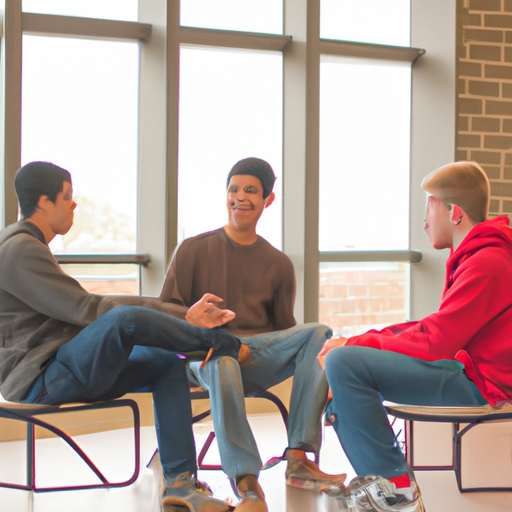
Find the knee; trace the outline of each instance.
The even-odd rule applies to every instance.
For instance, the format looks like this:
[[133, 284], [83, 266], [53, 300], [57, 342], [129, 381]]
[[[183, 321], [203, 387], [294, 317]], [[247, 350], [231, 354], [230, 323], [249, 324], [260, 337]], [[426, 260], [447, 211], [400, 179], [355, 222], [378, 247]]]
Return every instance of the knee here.
[[121, 305], [113, 309], [106, 313], [105, 317], [109, 316], [108, 317], [112, 324], [119, 328], [126, 328], [126, 326], [134, 324], [134, 307], [127, 305]]
[[209, 372], [213, 372], [223, 377], [233, 375], [240, 375], [240, 367], [238, 361], [231, 357], [227, 356], [222, 356], [211, 360], [208, 362], [207, 367], [209, 367]]
[[365, 363], [365, 347], [349, 346], [343, 346], [332, 349], [327, 355], [325, 361], [325, 370], [328, 381], [331, 387], [335, 383], [348, 378], [351, 376], [359, 374], [362, 367]]
[[323, 324], [315, 323], [307, 324], [306, 323], [306, 327], [309, 333], [309, 339], [314, 341], [317, 344], [321, 346], [325, 343], [326, 340], [332, 337], [333, 333], [332, 329], [328, 326]]
[[217, 386], [224, 393], [228, 390], [234, 391], [233, 390], [241, 388], [242, 382], [239, 363], [235, 359], [228, 356], [222, 356], [207, 362], [206, 371], [210, 387]]

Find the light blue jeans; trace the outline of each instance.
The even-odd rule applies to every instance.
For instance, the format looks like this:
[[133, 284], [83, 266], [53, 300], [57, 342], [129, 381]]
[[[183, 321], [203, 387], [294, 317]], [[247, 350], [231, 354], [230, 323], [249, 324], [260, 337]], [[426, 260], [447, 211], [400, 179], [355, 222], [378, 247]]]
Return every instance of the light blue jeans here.
[[374, 474], [390, 478], [409, 472], [405, 457], [396, 445], [394, 434], [389, 424], [386, 411], [382, 405], [382, 400], [415, 405], [439, 405], [472, 406], [487, 403], [475, 386], [465, 375], [463, 364], [450, 360], [427, 361], [393, 352], [358, 346], [345, 346], [334, 349], [327, 355], [325, 368], [328, 381], [332, 391], [332, 400], [329, 405], [327, 414], [334, 420], [333, 426], [344, 450], [358, 476]]
[[252, 357], [249, 364], [241, 367], [234, 358], [222, 357], [208, 362], [204, 370], [199, 370], [200, 363], [191, 363], [190, 368], [202, 387], [209, 389], [214, 427], [223, 469], [228, 476], [235, 479], [248, 474], [259, 475], [262, 462], [245, 411], [244, 395], [251, 392], [265, 390], [294, 375], [288, 423], [288, 447], [315, 452], [319, 451], [321, 440], [321, 419], [326, 401], [328, 387], [325, 375], [317, 360], [317, 356], [325, 341], [332, 336], [331, 328], [318, 324], [305, 324], [285, 330], [257, 335], [239, 340], [251, 349]]
[[191, 423], [190, 387], [186, 374], [184, 361], [176, 353], [205, 352], [213, 345], [217, 355], [227, 354], [237, 356], [239, 351], [239, 341], [224, 329], [202, 329], [158, 311], [138, 306], [120, 306], [110, 311], [83, 329], [79, 334], [59, 348], [36, 385], [38, 392], [36, 397], [32, 392], [29, 397], [32, 402], [53, 405], [74, 402], [92, 402], [116, 398], [129, 392], [150, 391], [153, 395], [155, 422], [161, 462], [168, 483], [185, 470], [195, 474], [197, 469], [195, 448]]

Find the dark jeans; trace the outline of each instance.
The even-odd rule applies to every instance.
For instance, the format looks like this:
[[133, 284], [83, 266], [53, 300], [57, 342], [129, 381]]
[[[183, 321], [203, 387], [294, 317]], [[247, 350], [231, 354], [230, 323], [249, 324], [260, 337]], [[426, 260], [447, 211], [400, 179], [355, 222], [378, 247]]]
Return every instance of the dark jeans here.
[[409, 472], [404, 455], [395, 444], [394, 434], [388, 421], [386, 411], [382, 405], [382, 399], [405, 404], [471, 406], [487, 403], [477, 389], [465, 376], [463, 365], [452, 360], [426, 361], [393, 352], [358, 346], [344, 346], [332, 350], [327, 356], [325, 368], [328, 382], [331, 388], [333, 397], [327, 412], [335, 416], [333, 426], [347, 456], [358, 476], [374, 474], [390, 478]]
[[167, 479], [186, 471], [196, 474], [196, 457], [191, 422], [191, 411], [189, 387], [184, 361], [176, 353], [206, 352], [210, 346], [214, 346], [218, 355], [238, 356], [239, 341], [223, 329], [202, 329], [158, 311], [138, 306], [120, 306], [110, 311], [85, 328], [76, 336], [60, 348], [44, 372], [42, 392], [37, 402], [52, 405], [80, 401], [91, 402], [116, 398], [129, 392], [150, 391], [153, 395], [156, 429], [162, 466]]

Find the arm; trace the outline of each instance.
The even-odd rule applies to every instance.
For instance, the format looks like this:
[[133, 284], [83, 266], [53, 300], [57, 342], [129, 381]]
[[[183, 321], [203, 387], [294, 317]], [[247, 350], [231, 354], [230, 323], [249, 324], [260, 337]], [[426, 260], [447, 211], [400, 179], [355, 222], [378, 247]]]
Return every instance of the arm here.
[[508, 284], [512, 278], [509, 271], [510, 265], [504, 252], [493, 248], [478, 251], [469, 257], [456, 269], [452, 286], [445, 292], [439, 311], [414, 324], [401, 332], [394, 332], [390, 329], [368, 333], [348, 339], [345, 345], [357, 345], [392, 351], [428, 360], [433, 360], [446, 358], [453, 359], [458, 351], [464, 348], [477, 333], [512, 303], [512, 293]]

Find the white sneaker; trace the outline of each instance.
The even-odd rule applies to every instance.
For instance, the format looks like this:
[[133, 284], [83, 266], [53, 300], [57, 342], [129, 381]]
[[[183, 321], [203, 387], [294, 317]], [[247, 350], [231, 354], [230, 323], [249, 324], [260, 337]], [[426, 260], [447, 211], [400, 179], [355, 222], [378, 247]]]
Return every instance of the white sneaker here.
[[336, 506], [334, 507], [337, 511], [358, 512], [425, 512], [420, 493], [415, 481], [411, 481], [413, 499], [403, 494], [397, 493], [395, 484], [382, 477], [373, 475], [365, 477], [357, 477], [352, 480], [345, 492], [333, 490], [328, 494], [334, 498]]

